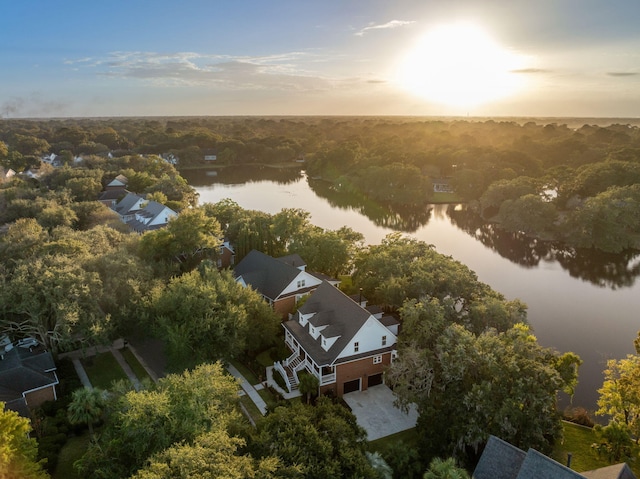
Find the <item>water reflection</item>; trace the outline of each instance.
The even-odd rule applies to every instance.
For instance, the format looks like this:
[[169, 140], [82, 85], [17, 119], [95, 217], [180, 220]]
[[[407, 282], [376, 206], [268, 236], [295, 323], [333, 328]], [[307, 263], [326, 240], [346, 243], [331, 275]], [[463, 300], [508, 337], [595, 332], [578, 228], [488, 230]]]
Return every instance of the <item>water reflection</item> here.
[[298, 168], [276, 168], [258, 165], [232, 166], [214, 169], [192, 169], [181, 171], [180, 175], [185, 178], [192, 187], [208, 186], [214, 183], [229, 185], [243, 184], [255, 182], [270, 181], [282, 185], [294, 183], [300, 180], [304, 175], [302, 170]]
[[502, 256], [519, 265], [531, 268], [537, 267], [541, 261], [550, 262], [556, 261], [573, 277], [588, 281], [600, 287], [607, 287], [614, 289], [633, 286], [640, 273], [640, 253], [636, 251], [627, 251], [619, 254], [607, 253], [591, 249], [577, 249], [556, 243], [543, 241], [528, 237], [523, 234], [507, 232], [484, 222], [476, 213], [452, 205], [447, 208], [447, 213], [453, 224]]
[[320, 180], [308, 179], [309, 187], [318, 197], [326, 199], [332, 207], [354, 211], [369, 218], [377, 226], [407, 233], [414, 233], [421, 227], [427, 224], [431, 216], [431, 208], [425, 206], [420, 208], [402, 207], [387, 205], [364, 196], [337, 190], [332, 183]]

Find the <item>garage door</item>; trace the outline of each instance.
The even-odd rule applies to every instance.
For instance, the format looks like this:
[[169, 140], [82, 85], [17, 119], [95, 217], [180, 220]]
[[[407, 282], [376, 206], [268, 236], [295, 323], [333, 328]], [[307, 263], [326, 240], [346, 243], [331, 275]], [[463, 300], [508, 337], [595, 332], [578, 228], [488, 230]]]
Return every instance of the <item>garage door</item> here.
[[380, 373], [378, 374], [372, 375], [368, 377], [367, 385], [370, 387], [382, 384], [383, 382], [383, 375], [384, 374]]
[[361, 391], [360, 390], [360, 379], [356, 379], [356, 380], [349, 381], [344, 383], [343, 388], [343, 394], [347, 394], [351, 392]]

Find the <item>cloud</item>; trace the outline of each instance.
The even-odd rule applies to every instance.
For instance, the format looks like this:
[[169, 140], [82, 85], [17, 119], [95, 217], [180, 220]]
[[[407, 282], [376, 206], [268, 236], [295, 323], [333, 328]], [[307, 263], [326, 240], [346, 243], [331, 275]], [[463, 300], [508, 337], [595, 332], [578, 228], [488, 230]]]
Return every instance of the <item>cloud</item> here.
[[385, 29], [393, 29], [401, 27], [415, 23], [415, 21], [393, 20], [383, 24], [370, 24], [369, 26], [365, 27], [354, 34], [354, 35], [359, 36], [363, 36], [367, 32], [372, 30]]
[[545, 69], [529, 68], [522, 68], [524, 69], [519, 69], [511, 70], [510, 73], [525, 74], [549, 73], [550, 71]]
[[607, 72], [606, 75], [614, 77], [623, 77], [636, 76], [639, 74], [636, 72]]
[[264, 56], [239, 56], [204, 54], [192, 52], [177, 52], [171, 53], [128, 51], [111, 52], [106, 58], [94, 59], [92, 63], [84, 62], [85, 66], [97, 67], [96, 72], [100, 77], [141, 80], [162, 86], [207, 86], [234, 90], [245, 89], [319, 90], [330, 88], [332, 80], [302, 67], [302, 63], [311, 63], [318, 60], [318, 55], [296, 51]]

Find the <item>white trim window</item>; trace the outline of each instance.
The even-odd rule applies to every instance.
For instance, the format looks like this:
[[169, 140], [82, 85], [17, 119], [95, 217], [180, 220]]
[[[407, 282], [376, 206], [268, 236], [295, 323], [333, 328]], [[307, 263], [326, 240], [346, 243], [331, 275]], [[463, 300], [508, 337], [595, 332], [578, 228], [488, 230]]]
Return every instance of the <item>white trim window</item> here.
[[373, 364], [381, 364], [382, 362], [382, 355], [375, 355], [373, 358]]
[[359, 342], [354, 342], [354, 353], [360, 352], [359, 351]]
[[383, 347], [387, 345], [387, 336], [386, 335], [382, 336], [382, 338], [381, 343]]

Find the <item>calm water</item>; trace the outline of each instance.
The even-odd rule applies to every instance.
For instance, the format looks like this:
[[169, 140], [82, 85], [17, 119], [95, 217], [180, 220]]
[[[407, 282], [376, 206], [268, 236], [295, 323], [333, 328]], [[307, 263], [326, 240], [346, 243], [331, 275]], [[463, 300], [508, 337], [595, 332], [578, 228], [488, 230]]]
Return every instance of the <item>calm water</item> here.
[[633, 352], [633, 341], [639, 328], [640, 287], [636, 279], [640, 272], [640, 257], [632, 255], [611, 255], [599, 257], [592, 254], [561, 251], [523, 239], [498, 233], [465, 218], [464, 213], [446, 205], [435, 205], [422, 211], [392, 211], [382, 206], [364, 202], [333, 192], [324, 184], [310, 180], [297, 171], [279, 172], [254, 168], [209, 176], [204, 172], [189, 172], [184, 175], [200, 194], [200, 203], [215, 202], [229, 197], [244, 208], [276, 213], [283, 208], [300, 208], [310, 212], [311, 222], [326, 229], [336, 229], [346, 225], [364, 234], [367, 243], [376, 244], [389, 233], [397, 229], [435, 246], [438, 252], [451, 256], [475, 271], [480, 279], [510, 299], [519, 298], [528, 305], [528, 318], [541, 344], [563, 351], [574, 351], [585, 361], [580, 370], [580, 380], [573, 403], [595, 411], [605, 359], [622, 357]]

